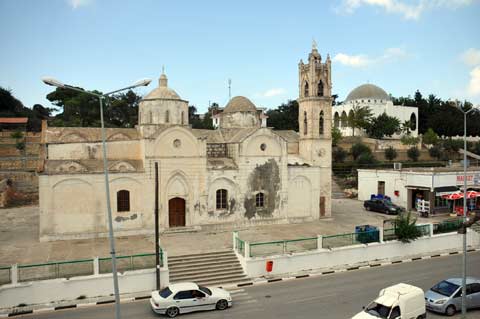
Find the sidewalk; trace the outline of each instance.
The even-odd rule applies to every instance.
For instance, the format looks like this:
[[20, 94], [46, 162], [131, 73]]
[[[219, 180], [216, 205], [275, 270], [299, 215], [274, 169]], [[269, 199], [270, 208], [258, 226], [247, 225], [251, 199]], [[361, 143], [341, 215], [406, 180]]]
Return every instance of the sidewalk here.
[[[395, 217], [366, 211], [362, 208], [362, 202], [350, 199], [332, 199], [333, 217], [302, 224], [281, 224], [250, 227], [239, 227], [215, 231], [203, 231], [184, 233], [161, 234], [161, 246], [172, 256], [223, 250], [232, 248], [232, 231], [237, 230], [241, 239], [254, 242], [313, 237], [319, 234], [326, 235], [354, 232], [355, 225], [369, 224], [382, 227], [382, 220]], [[109, 247], [108, 238], [46, 242], [38, 242], [38, 205], [17, 208], [0, 210], [0, 265], [39, 263], [54, 261], [70, 260], [100, 256], [109, 256]], [[154, 236], [132, 236], [130, 237], [117, 237], [116, 242], [117, 255], [127, 255], [154, 252]], [[419, 218], [417, 223], [424, 223], [437, 222], [449, 216], [428, 218]]]

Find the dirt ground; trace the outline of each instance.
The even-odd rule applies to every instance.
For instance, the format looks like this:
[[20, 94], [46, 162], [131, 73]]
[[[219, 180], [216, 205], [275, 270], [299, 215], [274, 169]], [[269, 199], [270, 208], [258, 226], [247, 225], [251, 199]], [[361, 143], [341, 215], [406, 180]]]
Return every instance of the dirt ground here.
[[[169, 233], [161, 235], [161, 246], [167, 251], [170, 256], [229, 249], [232, 249], [232, 230], [238, 230], [240, 238], [252, 242], [259, 242], [310, 237], [318, 235], [327, 235], [354, 232], [355, 225], [369, 224], [378, 226], [382, 226], [382, 221], [388, 217], [382, 214], [365, 211], [362, 206], [362, 202], [352, 199], [332, 199], [332, 217], [303, 224], [281, 224], [250, 227], [240, 227], [215, 231], [203, 231], [184, 233]], [[15, 263], [24, 264], [78, 259], [82, 258], [103, 257], [109, 256], [109, 243], [107, 238], [97, 238], [93, 239], [43, 242], [39, 242], [39, 213], [38, 206], [27, 206], [0, 210], [0, 266], [7, 266]], [[127, 255], [154, 252], [154, 241], [153, 236], [116, 237], [116, 247], [117, 255]], [[447, 217], [436, 217], [432, 218], [418, 218], [418, 223], [433, 222], [439, 221]]]

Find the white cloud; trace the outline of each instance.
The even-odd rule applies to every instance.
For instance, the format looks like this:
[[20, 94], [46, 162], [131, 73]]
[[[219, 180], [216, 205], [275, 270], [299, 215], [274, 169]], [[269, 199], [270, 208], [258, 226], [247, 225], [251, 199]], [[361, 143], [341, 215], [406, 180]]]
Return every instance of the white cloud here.
[[470, 5], [474, 0], [418, 0], [414, 3], [407, 3], [401, 0], [343, 0], [341, 6], [336, 11], [340, 13], [344, 12], [350, 14], [362, 6], [368, 6], [380, 8], [384, 10], [388, 13], [400, 14], [406, 19], [418, 20], [422, 14], [426, 10], [434, 8], [442, 8], [455, 9], [459, 7]]
[[285, 92], [286, 94], [286, 90], [282, 88], [273, 88], [261, 93], [260, 92], [260, 96], [265, 97], [271, 97], [283, 95]]
[[473, 96], [480, 95], [480, 66], [476, 66], [470, 73], [470, 81], [467, 89], [469, 94], [469, 95]]
[[465, 64], [469, 66], [473, 66], [480, 65], [480, 50], [478, 49], [471, 48], [467, 50], [462, 54], [461, 58]]
[[93, 0], [68, 0], [68, 3], [73, 7], [71, 8], [76, 9], [82, 6], [86, 6], [90, 4]]
[[381, 56], [375, 57], [369, 57], [365, 55], [350, 55], [343, 53], [339, 53], [334, 56], [333, 61], [347, 66], [356, 67], [365, 67], [377, 63], [391, 62], [408, 56], [407, 52], [402, 48], [387, 48]]
[[334, 56], [333, 61], [347, 66], [356, 67], [362, 67], [367, 66], [370, 62], [370, 60], [364, 55], [350, 55], [342, 53], [339, 53]]

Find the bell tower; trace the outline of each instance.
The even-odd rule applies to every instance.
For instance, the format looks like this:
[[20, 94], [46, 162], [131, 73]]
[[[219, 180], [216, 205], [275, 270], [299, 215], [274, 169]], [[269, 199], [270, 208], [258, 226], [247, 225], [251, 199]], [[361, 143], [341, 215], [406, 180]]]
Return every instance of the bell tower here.
[[327, 55], [326, 61], [322, 63], [322, 58], [317, 49], [316, 43], [313, 42], [311, 51], [308, 57], [308, 63], [305, 63], [301, 60], [299, 64], [299, 96], [298, 100], [299, 108], [299, 155], [311, 165], [319, 168], [320, 178], [320, 193], [319, 204], [320, 216], [330, 216], [331, 208], [331, 171], [332, 165], [331, 161], [332, 145], [331, 132], [332, 128], [331, 63], [330, 57]]

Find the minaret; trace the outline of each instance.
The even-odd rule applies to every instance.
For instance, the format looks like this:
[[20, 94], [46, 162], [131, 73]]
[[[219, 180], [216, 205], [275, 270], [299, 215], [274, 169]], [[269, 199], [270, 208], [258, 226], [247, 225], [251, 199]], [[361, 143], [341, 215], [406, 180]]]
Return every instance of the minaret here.
[[332, 126], [331, 67], [331, 61], [329, 55], [324, 63], [322, 63], [322, 58], [317, 49], [315, 41], [313, 42], [312, 49], [306, 64], [301, 60], [299, 64], [299, 96], [298, 100], [299, 108], [299, 152], [300, 156], [313, 166], [319, 167], [320, 171], [320, 215], [329, 216], [331, 211], [330, 207], [331, 189], [331, 159], [332, 147], [331, 130]]

